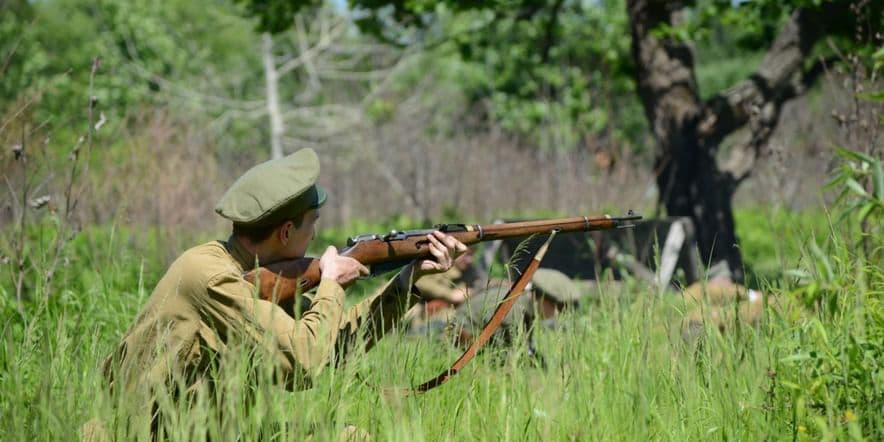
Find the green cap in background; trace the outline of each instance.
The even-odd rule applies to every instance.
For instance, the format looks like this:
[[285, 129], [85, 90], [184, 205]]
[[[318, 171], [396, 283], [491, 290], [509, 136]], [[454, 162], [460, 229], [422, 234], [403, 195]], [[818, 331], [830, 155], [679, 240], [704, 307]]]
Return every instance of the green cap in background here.
[[580, 288], [568, 276], [561, 272], [556, 270], [545, 268], [538, 268], [532, 278], [532, 282], [535, 292], [541, 296], [546, 296], [559, 303], [566, 304], [577, 302], [582, 296]]
[[303, 149], [283, 158], [264, 162], [248, 170], [230, 187], [217, 203], [215, 210], [218, 214], [238, 224], [257, 226], [268, 226], [299, 216], [307, 210], [320, 207], [327, 199], [326, 191], [316, 183], [320, 169], [319, 159], [313, 149]]

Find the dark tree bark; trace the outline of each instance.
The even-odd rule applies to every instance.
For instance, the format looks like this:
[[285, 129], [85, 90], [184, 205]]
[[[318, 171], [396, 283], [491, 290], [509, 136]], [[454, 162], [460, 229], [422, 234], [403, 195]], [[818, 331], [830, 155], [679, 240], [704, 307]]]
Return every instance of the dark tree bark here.
[[[695, 224], [701, 257], [706, 265], [726, 262], [735, 281], [743, 280], [743, 264], [734, 225], [732, 199], [739, 183], [747, 177], [776, 124], [783, 104], [803, 92], [821, 70], [815, 67], [804, 72], [803, 66], [813, 46], [825, 32], [821, 19], [827, 11], [795, 11], [774, 41], [757, 71], [747, 79], [706, 101], [701, 100], [694, 72], [694, 61], [691, 47], [685, 42], [655, 36], [652, 31], [662, 24], [677, 25], [684, 8], [683, 1], [627, 0], [632, 40], [632, 54], [636, 68], [637, 88], [657, 144], [656, 169], [659, 199], [669, 216], [689, 216]], [[719, 145], [726, 136], [748, 124], [752, 130], [751, 142], [736, 151], [727, 168], [719, 167], [716, 156]]]

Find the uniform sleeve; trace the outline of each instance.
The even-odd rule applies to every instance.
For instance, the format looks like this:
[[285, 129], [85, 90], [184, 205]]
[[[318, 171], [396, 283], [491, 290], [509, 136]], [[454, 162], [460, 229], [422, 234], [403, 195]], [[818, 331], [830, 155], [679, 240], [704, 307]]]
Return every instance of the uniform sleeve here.
[[345, 312], [340, 323], [340, 335], [338, 339], [339, 356], [345, 356], [354, 346], [358, 342], [364, 343], [366, 349], [370, 348], [387, 333], [395, 328], [400, 322], [406, 311], [421, 298], [412, 292], [414, 270], [412, 265], [408, 265], [374, 294], [351, 308]]
[[293, 319], [276, 304], [255, 297], [255, 287], [237, 275], [223, 274], [210, 280], [208, 294], [209, 298], [201, 308], [204, 321], [210, 323], [215, 330], [225, 330], [228, 337], [237, 336], [264, 348], [288, 386], [309, 386], [309, 380], [317, 375], [330, 359], [338, 336], [343, 314], [344, 291], [336, 282], [324, 279], [320, 282], [310, 308], [304, 311], [300, 320]]
[[453, 299], [451, 295], [452, 291], [456, 288], [454, 282], [444, 274], [436, 274], [422, 277], [415, 282], [415, 286], [424, 299], [438, 299], [453, 303]]

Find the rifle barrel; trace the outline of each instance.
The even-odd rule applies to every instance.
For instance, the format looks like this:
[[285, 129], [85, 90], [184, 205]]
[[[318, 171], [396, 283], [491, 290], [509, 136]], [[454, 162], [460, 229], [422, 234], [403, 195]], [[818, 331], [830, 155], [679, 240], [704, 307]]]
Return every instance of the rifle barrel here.
[[500, 239], [522, 237], [554, 230], [563, 233], [612, 229], [617, 228], [632, 227], [631, 221], [641, 220], [641, 216], [635, 214], [630, 211], [626, 216], [614, 217], [609, 215], [599, 216], [588, 216], [558, 219], [495, 224], [473, 227], [481, 232], [479, 241], [486, 241]]

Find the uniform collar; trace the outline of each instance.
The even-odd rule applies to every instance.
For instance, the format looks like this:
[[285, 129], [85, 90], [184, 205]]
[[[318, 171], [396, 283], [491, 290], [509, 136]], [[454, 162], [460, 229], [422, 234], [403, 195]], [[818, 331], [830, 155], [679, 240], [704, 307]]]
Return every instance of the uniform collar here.
[[238, 241], [231, 235], [224, 244], [227, 251], [237, 262], [243, 271], [255, 269], [256, 259], [255, 255], [251, 253]]

